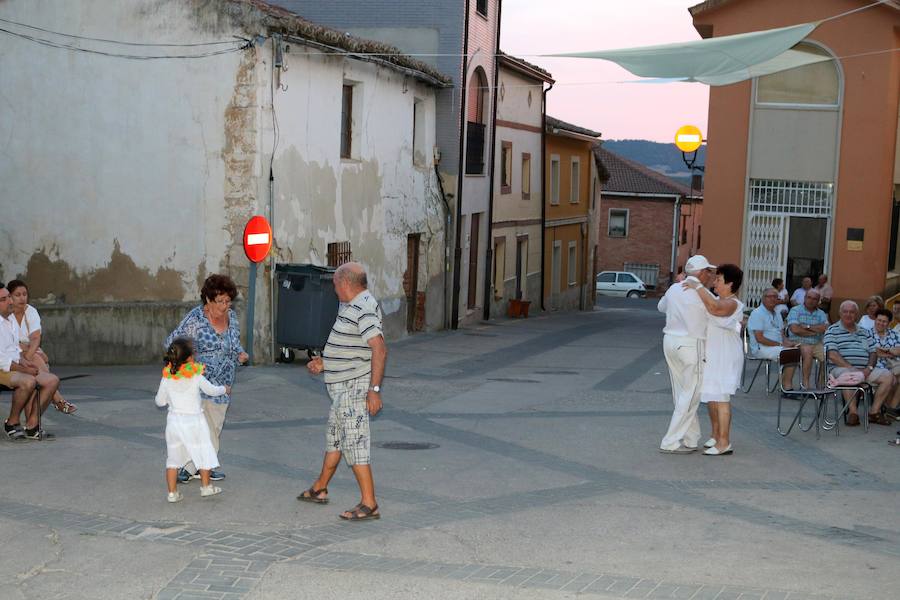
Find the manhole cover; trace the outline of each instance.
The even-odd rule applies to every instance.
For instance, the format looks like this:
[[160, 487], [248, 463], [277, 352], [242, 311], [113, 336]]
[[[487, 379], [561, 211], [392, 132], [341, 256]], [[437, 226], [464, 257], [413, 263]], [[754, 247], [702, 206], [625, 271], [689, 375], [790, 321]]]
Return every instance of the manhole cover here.
[[388, 441], [390, 442], [386, 442], [376, 443], [376, 446], [386, 449], [405, 450], [421, 450], [438, 448], [440, 445], [432, 443], [416, 442]]

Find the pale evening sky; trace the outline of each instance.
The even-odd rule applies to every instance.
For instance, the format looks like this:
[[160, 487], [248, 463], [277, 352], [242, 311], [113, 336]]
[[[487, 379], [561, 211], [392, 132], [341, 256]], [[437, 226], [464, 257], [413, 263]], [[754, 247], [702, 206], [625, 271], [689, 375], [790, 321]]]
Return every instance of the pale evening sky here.
[[569, 122], [601, 132], [603, 139], [646, 139], [671, 143], [678, 127], [684, 124], [697, 124], [706, 135], [708, 86], [698, 83], [615, 83], [621, 81], [632, 81], [640, 79], [609, 61], [579, 58], [542, 58], [532, 55], [650, 45], [701, 39], [694, 28], [687, 8], [701, 0], [503, 0], [501, 50], [545, 68], [557, 82], [548, 95], [548, 114]]

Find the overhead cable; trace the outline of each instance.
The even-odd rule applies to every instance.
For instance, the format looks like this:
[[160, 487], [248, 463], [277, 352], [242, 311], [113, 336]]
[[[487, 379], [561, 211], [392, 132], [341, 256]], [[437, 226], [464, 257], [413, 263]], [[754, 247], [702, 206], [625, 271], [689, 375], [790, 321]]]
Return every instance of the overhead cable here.
[[134, 60], [192, 59], [209, 57], [243, 51], [253, 45], [252, 41], [243, 39], [237, 39], [227, 43], [240, 45], [225, 49], [205, 52], [197, 54], [165, 54], [149, 55], [120, 53], [86, 48], [45, 39], [6, 29], [0, 27], [0, 32], [46, 46], [73, 51], [118, 58]]
[[18, 26], [59, 36], [88, 41], [92, 41], [113, 44], [132, 46], [163, 47], [190, 47], [232, 44], [236, 40], [226, 40], [206, 42], [184, 43], [158, 43], [132, 42], [76, 35], [51, 30], [7, 19], [0, 18], [0, 22]]

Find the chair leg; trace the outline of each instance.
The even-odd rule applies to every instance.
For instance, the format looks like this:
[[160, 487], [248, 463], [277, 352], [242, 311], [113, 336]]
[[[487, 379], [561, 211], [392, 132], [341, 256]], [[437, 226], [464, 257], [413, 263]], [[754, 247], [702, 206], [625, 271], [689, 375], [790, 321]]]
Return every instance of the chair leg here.
[[[767, 383], [771, 383], [771, 385], [767, 387], [767, 395], [777, 390], [779, 386], [779, 381], [781, 374], [780, 369], [776, 368], [774, 370], [775, 380], [770, 382], [768, 374], [767, 375]], [[770, 360], [767, 364], [767, 369], [771, 366], [775, 366]]]
[[[763, 366], [763, 361], [759, 361], [752, 377], [749, 385], [744, 388], [742, 386], [742, 391], [745, 393], [749, 393], [760, 371]], [[766, 361], [766, 365], [768, 365], [768, 361]], [[768, 387], [768, 381], [767, 384]]]

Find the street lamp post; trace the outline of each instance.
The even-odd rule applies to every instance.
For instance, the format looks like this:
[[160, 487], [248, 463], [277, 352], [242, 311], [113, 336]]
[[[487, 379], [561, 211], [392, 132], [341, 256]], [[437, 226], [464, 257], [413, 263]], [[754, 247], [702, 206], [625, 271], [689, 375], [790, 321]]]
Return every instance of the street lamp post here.
[[[690, 125], [685, 125], [678, 129], [675, 136], [675, 144], [681, 150], [683, 161], [691, 173], [690, 190], [688, 201], [692, 202], [694, 194], [694, 171], [703, 171], [705, 167], [695, 165], [699, 149], [703, 142], [702, 133], [698, 127]], [[672, 253], [669, 277], [670, 285], [674, 280], [676, 267], [678, 247], [678, 227], [681, 209], [681, 198], [677, 197], [674, 204], [673, 219]]]

